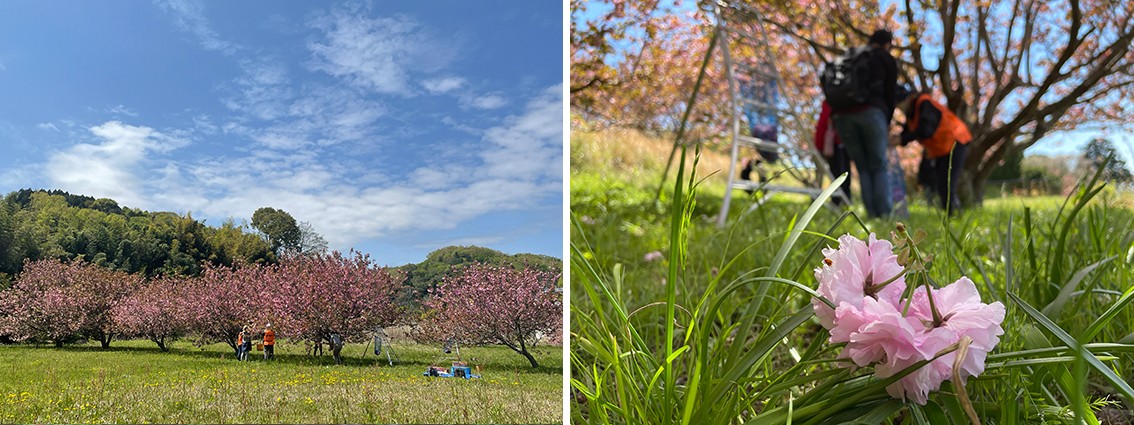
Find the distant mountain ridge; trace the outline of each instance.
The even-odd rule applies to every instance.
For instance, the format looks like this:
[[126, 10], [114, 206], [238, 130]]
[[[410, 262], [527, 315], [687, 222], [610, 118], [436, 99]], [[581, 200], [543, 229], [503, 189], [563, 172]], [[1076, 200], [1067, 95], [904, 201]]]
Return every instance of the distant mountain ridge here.
[[519, 269], [528, 267], [562, 274], [563, 268], [562, 259], [544, 255], [524, 253], [511, 255], [488, 248], [473, 246], [451, 246], [432, 251], [422, 263], [404, 265], [396, 268], [406, 273], [405, 286], [412, 291], [407, 296], [413, 299], [420, 299], [431, 289], [441, 284], [446, 277], [455, 276], [466, 266], [477, 263], [498, 266], [507, 266]]

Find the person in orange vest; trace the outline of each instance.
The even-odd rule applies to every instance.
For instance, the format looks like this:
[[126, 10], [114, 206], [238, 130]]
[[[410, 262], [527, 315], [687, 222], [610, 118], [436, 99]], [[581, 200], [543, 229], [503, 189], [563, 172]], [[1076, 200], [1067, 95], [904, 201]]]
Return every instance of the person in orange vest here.
[[269, 360], [274, 358], [274, 350], [275, 334], [271, 327], [271, 323], [268, 323], [265, 328], [263, 334], [262, 340], [264, 348], [264, 360]]
[[957, 188], [967, 151], [967, 144], [972, 140], [972, 136], [966, 124], [947, 108], [934, 100], [928, 92], [917, 92], [903, 86], [898, 89], [899, 99], [904, 99], [898, 104], [907, 117], [900, 136], [902, 146], [916, 140], [923, 146], [926, 161], [922, 161], [922, 166], [930, 165], [931, 170], [928, 174], [929, 183], [940, 199], [940, 206], [950, 214], [955, 213], [960, 207], [960, 201], [957, 195]]
[[249, 326], [244, 326], [238, 335], [237, 342], [237, 360], [241, 362], [245, 360], [250, 349], [251, 341], [249, 333]]

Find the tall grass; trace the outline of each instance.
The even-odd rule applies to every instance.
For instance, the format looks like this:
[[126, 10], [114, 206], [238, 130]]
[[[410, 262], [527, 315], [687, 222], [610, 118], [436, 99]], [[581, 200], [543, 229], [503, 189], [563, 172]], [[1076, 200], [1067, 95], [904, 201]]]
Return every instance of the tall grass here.
[[1097, 196], [1105, 191], [1096, 178], [1083, 180], [1080, 191], [1061, 203], [1027, 206], [1001, 205], [969, 212], [951, 220], [937, 211], [914, 205], [907, 226], [929, 233], [918, 248], [934, 257], [927, 274], [935, 281], [946, 283], [966, 274], [979, 284], [984, 301], [999, 300], [1009, 307], [1000, 344], [989, 357], [986, 372], [959, 389], [947, 383], [923, 406], [891, 399], [883, 388], [892, 380], [877, 379], [869, 367], [852, 370], [834, 359], [841, 346], [829, 344], [809, 305], [815, 283], [812, 271], [822, 258], [818, 251], [843, 233], [889, 235], [894, 222], [860, 219], [853, 213], [836, 214], [820, 207], [823, 197], [813, 203], [777, 197], [749, 214], [738, 204], [727, 229], [711, 226], [724, 187], [711, 184], [702, 192], [696, 171], [707, 172], [694, 155], [690, 168], [679, 165], [674, 190], [653, 204], [650, 165], [624, 167], [629, 173], [577, 159], [575, 152], [595, 151], [602, 138], [572, 140], [572, 355], [573, 422], [584, 423], [968, 423], [967, 403], [984, 423], [1107, 423], [1134, 418], [1129, 411], [1134, 394], [1126, 380], [1134, 375], [1134, 337], [1128, 325], [1134, 318], [1134, 274], [1129, 267], [1134, 257], [1134, 212]]

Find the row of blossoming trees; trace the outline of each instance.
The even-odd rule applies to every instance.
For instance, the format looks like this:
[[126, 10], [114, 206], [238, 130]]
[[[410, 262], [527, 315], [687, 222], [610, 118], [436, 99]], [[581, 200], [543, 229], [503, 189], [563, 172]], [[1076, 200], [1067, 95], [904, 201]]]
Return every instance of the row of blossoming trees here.
[[548, 335], [557, 337], [561, 332], [562, 293], [557, 289], [560, 275], [536, 270], [476, 265], [467, 267], [457, 278], [440, 284], [417, 309], [398, 303], [403, 277], [392, 269], [376, 267], [367, 255], [346, 256], [338, 254], [293, 257], [274, 265], [248, 265], [232, 268], [205, 265], [199, 277], [161, 277], [145, 281], [142, 277], [77, 261], [66, 263], [55, 260], [29, 261], [13, 286], [0, 294], [0, 334], [17, 341], [53, 342], [57, 346], [84, 338], [97, 339], [107, 348], [113, 338], [148, 338], [167, 352], [166, 340], [177, 337], [193, 337], [199, 344], [223, 342], [235, 349], [237, 336], [244, 325], [271, 323], [276, 332], [287, 339], [329, 342], [335, 332], [348, 341], [363, 341], [377, 328], [398, 325], [415, 325], [426, 339], [444, 340], [455, 339], [466, 343], [501, 344], [512, 348], [537, 366], [529, 350]]

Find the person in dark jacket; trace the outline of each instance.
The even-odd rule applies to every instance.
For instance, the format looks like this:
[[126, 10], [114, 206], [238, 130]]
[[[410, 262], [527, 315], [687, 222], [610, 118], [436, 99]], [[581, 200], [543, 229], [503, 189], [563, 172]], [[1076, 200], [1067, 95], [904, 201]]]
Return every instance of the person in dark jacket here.
[[946, 107], [935, 101], [928, 92], [914, 92], [907, 89], [898, 89], [902, 97], [903, 112], [907, 117], [901, 135], [902, 146], [917, 140], [924, 148], [924, 159], [921, 166], [929, 165], [930, 169], [927, 175], [930, 185], [939, 198], [941, 207], [951, 215], [960, 208], [960, 201], [956, 192], [967, 151], [967, 144], [972, 140], [972, 136], [966, 124]]
[[846, 109], [833, 111], [834, 126], [845, 147], [847, 153], [855, 164], [858, 171], [863, 201], [869, 217], [889, 216], [893, 207], [892, 195], [887, 170], [887, 155], [890, 124], [896, 104], [897, 64], [890, 52], [894, 35], [887, 30], [877, 30], [870, 36], [868, 45], [870, 49], [868, 90], [865, 103]]
[[[831, 118], [832, 108], [825, 100], [821, 107], [821, 113], [817, 122], [814, 143], [816, 148], [828, 164], [830, 171], [835, 178], [842, 174], [850, 172], [850, 159], [842, 142], [834, 128]], [[851, 181], [849, 175], [840, 187], [847, 201], [851, 201]], [[844, 199], [834, 196], [833, 200], [836, 205], [841, 205]]]

